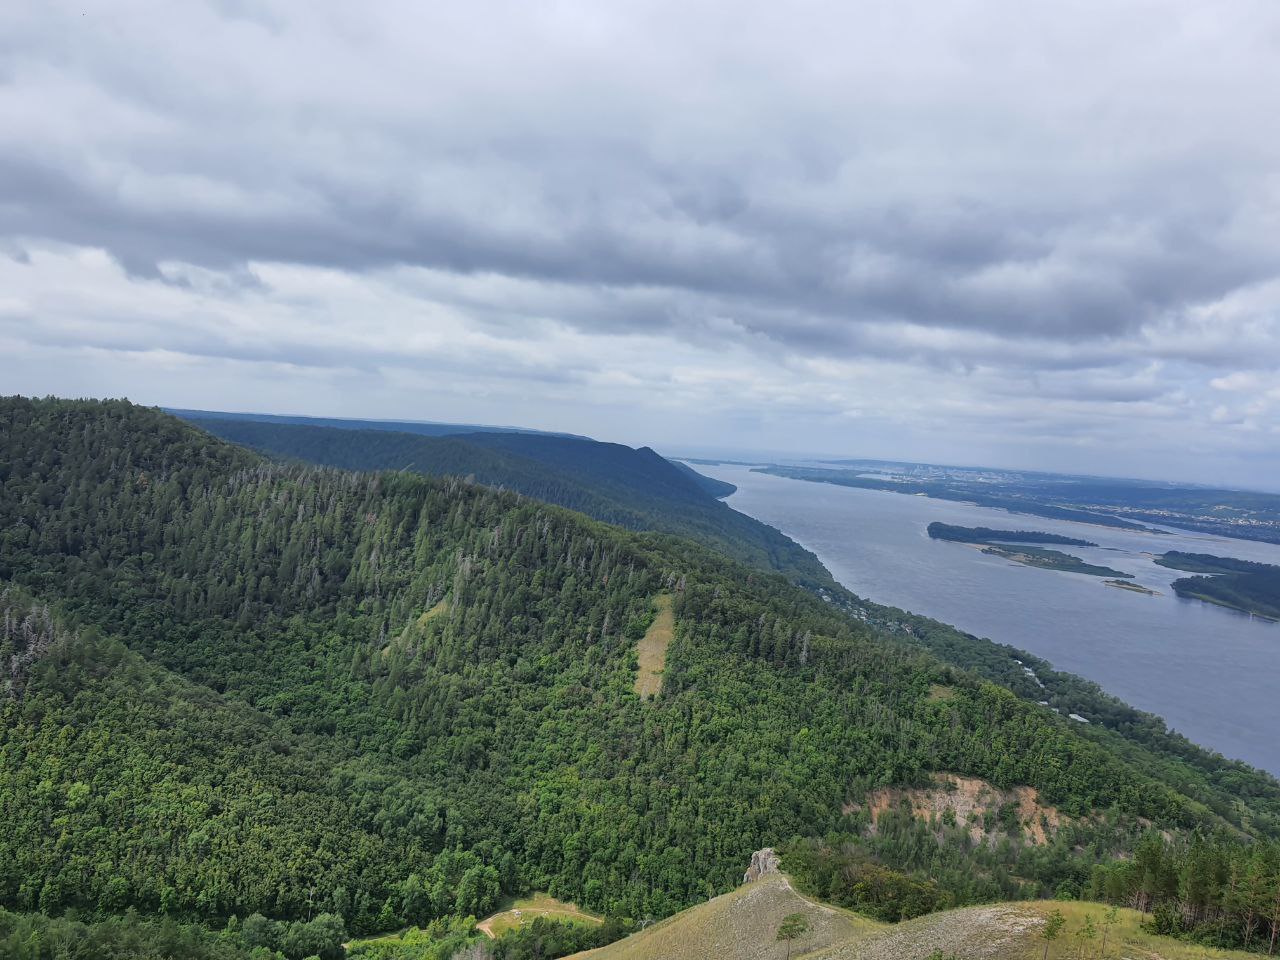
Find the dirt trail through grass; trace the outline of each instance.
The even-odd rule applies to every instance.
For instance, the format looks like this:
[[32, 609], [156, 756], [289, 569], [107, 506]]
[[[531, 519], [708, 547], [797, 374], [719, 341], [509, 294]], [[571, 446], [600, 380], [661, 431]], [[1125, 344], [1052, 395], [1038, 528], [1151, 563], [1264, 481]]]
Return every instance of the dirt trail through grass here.
[[494, 914], [477, 923], [477, 928], [490, 938], [495, 939], [507, 931], [529, 922], [538, 917], [556, 920], [595, 924], [603, 923], [602, 918], [584, 911], [573, 904], [559, 901], [543, 892], [516, 901], [507, 909]]

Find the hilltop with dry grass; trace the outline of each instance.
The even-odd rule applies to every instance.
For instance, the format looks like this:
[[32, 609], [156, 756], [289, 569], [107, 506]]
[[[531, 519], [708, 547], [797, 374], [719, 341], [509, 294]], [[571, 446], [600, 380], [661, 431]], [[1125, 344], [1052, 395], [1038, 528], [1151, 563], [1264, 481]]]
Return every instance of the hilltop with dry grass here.
[[804, 917], [809, 932], [796, 943], [792, 953], [798, 956], [858, 940], [876, 932], [882, 925], [852, 913], [808, 899], [796, 891], [788, 877], [774, 872], [700, 905], [680, 913], [609, 946], [575, 956], [572, 960], [703, 960], [714, 957], [729, 960], [762, 960], [783, 957], [783, 946], [775, 939], [778, 927], [786, 917], [798, 913]]
[[[984, 905], [939, 912], [897, 924], [883, 924], [804, 896], [784, 873], [773, 872], [611, 945], [569, 958], [580, 960], [785, 960], [788, 946], [776, 938], [783, 918], [799, 913], [809, 931], [791, 944], [790, 957], [808, 960], [923, 960], [938, 951], [957, 960], [1040, 960], [1046, 947], [1042, 935], [1046, 918], [1056, 909], [1066, 921], [1058, 938], [1049, 945], [1049, 960], [1246, 960], [1256, 954], [1209, 948], [1150, 933], [1142, 928], [1143, 913], [1120, 909], [1109, 923], [1107, 906], [1100, 903], [1040, 901]], [[1093, 937], [1081, 936], [1091, 928]]]

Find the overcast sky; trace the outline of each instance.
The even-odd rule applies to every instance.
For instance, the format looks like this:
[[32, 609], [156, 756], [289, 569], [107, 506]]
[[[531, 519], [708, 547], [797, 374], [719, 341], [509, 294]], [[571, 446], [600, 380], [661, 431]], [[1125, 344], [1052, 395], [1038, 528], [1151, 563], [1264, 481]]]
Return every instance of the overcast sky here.
[[234, 0], [11, 0], [0, 5], [0, 392], [119, 397], [178, 407], [505, 423], [566, 430], [665, 450], [758, 449], [1062, 469], [1280, 487], [1280, 3], [1256, 2], [949, 0], [816, 3], [461, 3]]

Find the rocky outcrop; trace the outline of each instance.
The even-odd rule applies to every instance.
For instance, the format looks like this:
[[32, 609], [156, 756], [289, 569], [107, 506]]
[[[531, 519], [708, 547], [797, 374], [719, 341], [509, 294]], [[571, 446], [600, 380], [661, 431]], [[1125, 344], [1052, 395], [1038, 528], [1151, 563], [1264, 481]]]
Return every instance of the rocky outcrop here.
[[779, 872], [780, 860], [772, 848], [765, 848], [753, 853], [750, 864], [744, 876], [744, 883], [748, 883], [756, 880], [765, 875]]
[[1021, 834], [1026, 842], [1039, 847], [1048, 844], [1062, 825], [1072, 821], [1052, 806], [1041, 804], [1037, 790], [1027, 785], [1002, 790], [983, 780], [951, 773], [936, 773], [933, 778], [936, 785], [926, 788], [879, 788], [868, 793], [863, 804], [847, 803], [841, 811], [847, 814], [866, 808], [870, 815], [872, 832], [877, 829], [880, 817], [890, 811], [909, 808], [914, 818], [931, 823], [951, 824], [968, 830], [972, 843], [995, 843], [1010, 833]]

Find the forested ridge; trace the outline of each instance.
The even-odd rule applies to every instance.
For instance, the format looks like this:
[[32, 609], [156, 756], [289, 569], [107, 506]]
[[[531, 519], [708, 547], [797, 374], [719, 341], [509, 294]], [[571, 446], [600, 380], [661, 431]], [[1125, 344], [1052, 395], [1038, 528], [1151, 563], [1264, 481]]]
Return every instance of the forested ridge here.
[[[1061, 873], [1077, 882], [1138, 843], [1148, 823], [1181, 835], [1229, 826], [1239, 837], [1276, 835], [1280, 797], [1269, 778], [1117, 733], [1083, 730], [989, 682], [938, 661], [773, 574], [758, 572], [686, 540], [618, 529], [507, 491], [404, 473], [366, 474], [268, 461], [160, 413], [128, 402], [0, 400], [0, 591], [0, 823], [0, 907], [56, 916], [69, 907], [100, 918], [127, 911], [214, 923], [258, 913], [285, 923], [335, 915], [354, 933], [489, 911], [502, 893], [542, 889], [612, 916], [657, 917], [729, 888], [752, 850], [790, 838], [820, 837], [851, 826], [841, 808], [873, 786], [924, 782], [932, 771], [957, 771], [1006, 787], [1027, 783], [1069, 815], [1091, 819], [1088, 849], [1064, 848]], [[677, 628], [658, 697], [644, 702], [634, 695], [635, 647], [662, 592], [673, 594]], [[911, 858], [887, 847], [876, 854], [889, 870], [915, 870]], [[1048, 874], [1029, 883], [1052, 893]]]
[[324, 426], [202, 416], [192, 422], [213, 434], [277, 458], [361, 471], [404, 470], [430, 476], [467, 477], [486, 485], [508, 489], [634, 530], [648, 530], [695, 538], [741, 561], [768, 570], [776, 570], [805, 585], [831, 587], [835, 583], [816, 557], [774, 528], [734, 510], [718, 500], [735, 488], [667, 460], [649, 448], [639, 449], [577, 437], [495, 432], [424, 436], [384, 429], [341, 429], [331, 424]]
[[[1169, 731], [1161, 718], [1133, 709], [1079, 676], [1057, 671], [1034, 654], [966, 634], [954, 627], [861, 599], [836, 582], [814, 556], [779, 532], [719, 503], [711, 504], [672, 477], [669, 463], [649, 452], [579, 438], [548, 435], [526, 436], [492, 432], [440, 438], [400, 435], [384, 422], [375, 429], [336, 428], [347, 422], [245, 417], [228, 422], [202, 413], [193, 421], [203, 429], [274, 456], [352, 469], [405, 469], [430, 475], [470, 476], [478, 482], [508, 488], [637, 530], [655, 530], [691, 538], [753, 566], [777, 570], [855, 616], [873, 621], [879, 629], [1005, 686], [1034, 704], [1047, 699], [1059, 712], [1086, 715], [1095, 726], [1085, 735], [1110, 739], [1108, 748], [1129, 751], [1131, 740], [1162, 755], [1171, 754], [1194, 769], [1178, 772], [1182, 786], [1219, 811], [1235, 805], [1235, 795], [1270, 795], [1275, 782], [1241, 763], [1228, 761]], [[703, 491], [720, 497], [729, 491], [698, 474]], [[1023, 672], [1026, 665], [1034, 666], [1037, 682]], [[1144, 762], [1150, 759], [1144, 750], [1130, 757]], [[1156, 776], [1171, 775], [1159, 761]]]

